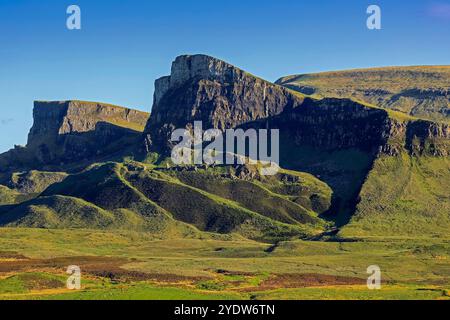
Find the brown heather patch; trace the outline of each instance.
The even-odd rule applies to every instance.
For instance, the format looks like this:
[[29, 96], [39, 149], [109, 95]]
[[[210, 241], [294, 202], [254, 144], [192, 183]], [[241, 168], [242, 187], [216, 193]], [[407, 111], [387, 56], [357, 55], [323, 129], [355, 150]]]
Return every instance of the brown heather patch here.
[[33, 270], [50, 269], [56, 269], [65, 272], [67, 267], [71, 265], [77, 265], [83, 270], [87, 270], [90, 265], [102, 265], [106, 268], [119, 263], [122, 264], [128, 262], [124, 259], [117, 259], [98, 257], [61, 257], [63, 258], [40, 259], [30, 259], [11, 261], [4, 261], [0, 262], [0, 273], [20, 272]]
[[[21, 272], [40, 272], [49, 271], [65, 273], [68, 266], [73, 265], [80, 266], [82, 274], [86, 274], [91, 276], [110, 279], [112, 281], [122, 282], [135, 281], [152, 281], [164, 283], [195, 282], [207, 279], [203, 277], [192, 277], [170, 274], [165, 274], [147, 273], [123, 269], [123, 265], [130, 261], [122, 258], [100, 257], [66, 257], [46, 259], [29, 259], [23, 256], [9, 253], [7, 257], [15, 257], [21, 260], [15, 260], [11, 259], [3, 261], [0, 258], [0, 277], [14, 273]], [[54, 287], [47, 285], [37, 282], [35, 287], [52, 288]]]
[[26, 260], [29, 258], [25, 256], [11, 251], [0, 251], [0, 260]]
[[37, 291], [44, 290], [60, 288], [64, 288], [66, 284], [62, 281], [56, 279], [44, 278], [38, 275], [34, 274], [22, 274], [18, 276], [24, 283], [26, 288], [29, 290]]
[[319, 274], [275, 274], [277, 275], [272, 275], [261, 283], [259, 287], [247, 288], [242, 291], [246, 292], [255, 291], [264, 291], [285, 288], [297, 288], [316, 287], [335, 286], [358, 285], [362, 285], [366, 284], [366, 280], [359, 278], [338, 276]]
[[232, 271], [220, 269], [215, 272], [218, 274], [229, 276], [255, 276], [255, 273], [247, 272], [236, 271]]

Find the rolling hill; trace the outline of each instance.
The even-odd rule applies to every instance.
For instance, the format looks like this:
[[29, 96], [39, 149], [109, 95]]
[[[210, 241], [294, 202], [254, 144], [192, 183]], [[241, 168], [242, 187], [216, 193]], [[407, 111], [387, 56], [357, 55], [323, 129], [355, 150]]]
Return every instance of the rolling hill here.
[[[50, 228], [114, 229], [141, 230], [162, 234], [195, 234], [199, 235], [203, 232], [226, 234], [236, 233], [249, 238], [267, 241], [289, 238], [293, 236], [302, 237], [312, 236], [324, 229], [326, 225], [312, 209], [318, 207], [325, 211], [331, 200], [331, 191], [327, 186], [311, 176], [303, 175], [297, 182], [287, 183], [282, 179], [292, 175], [285, 173], [268, 181], [263, 180], [253, 182], [237, 179], [233, 172], [223, 174], [223, 170], [205, 169], [201, 172], [183, 171], [153, 168], [137, 162], [127, 164], [109, 163], [96, 165], [78, 174], [70, 175], [60, 183], [55, 183], [36, 198], [11, 207], [4, 208], [4, 213], [0, 215], [0, 224], [4, 226]], [[204, 186], [201, 181], [216, 179], [218, 183], [213, 187]], [[270, 187], [281, 192], [289, 188], [289, 194], [279, 194], [269, 190]], [[254, 193], [263, 200], [260, 206], [254, 199]]]
[[374, 105], [391, 110], [398, 111], [415, 117], [448, 122], [450, 118], [450, 66], [413, 66], [411, 67], [391, 67], [367, 69], [360, 69], [288, 76], [280, 78], [276, 83], [305, 94], [320, 97], [353, 98]]

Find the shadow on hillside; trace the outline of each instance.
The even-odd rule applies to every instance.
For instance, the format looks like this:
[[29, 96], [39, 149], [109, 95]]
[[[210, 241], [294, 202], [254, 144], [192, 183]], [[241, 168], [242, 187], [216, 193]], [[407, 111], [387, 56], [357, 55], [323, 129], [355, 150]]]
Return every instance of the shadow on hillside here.
[[329, 211], [320, 217], [326, 220], [334, 222], [337, 227], [345, 226], [351, 219], [359, 202], [359, 194], [378, 154], [381, 146], [386, 143], [385, 126], [388, 115], [384, 110], [365, 108], [356, 102], [349, 100], [342, 104], [338, 104], [330, 110], [333, 100], [322, 100], [318, 102], [307, 98], [301, 107], [285, 111], [277, 116], [245, 124], [240, 127], [244, 129], [280, 129], [280, 166], [284, 168], [308, 173], [328, 184], [333, 191], [332, 205]]

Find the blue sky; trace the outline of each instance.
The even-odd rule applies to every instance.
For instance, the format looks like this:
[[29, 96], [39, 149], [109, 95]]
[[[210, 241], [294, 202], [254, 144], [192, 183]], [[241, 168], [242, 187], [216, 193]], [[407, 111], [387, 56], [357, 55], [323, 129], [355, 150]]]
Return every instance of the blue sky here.
[[[312, 1], [290, 0], [110, 0], [0, 0], [0, 152], [5, 151], [15, 144], [25, 144], [28, 131], [32, 124], [33, 100], [54, 100], [77, 99], [107, 102], [148, 111], [151, 109], [154, 79], [169, 73], [171, 61], [178, 55], [189, 53], [203, 53], [219, 57], [263, 78], [274, 81], [282, 75], [375, 66], [402, 65], [437, 65], [450, 64], [450, 0], [370, 0], [318, 0]], [[366, 28], [366, 9], [371, 4], [378, 4], [382, 11], [382, 30], [372, 32]], [[66, 27], [66, 8], [73, 3], [81, 7], [82, 14], [82, 30], [69, 31]]]

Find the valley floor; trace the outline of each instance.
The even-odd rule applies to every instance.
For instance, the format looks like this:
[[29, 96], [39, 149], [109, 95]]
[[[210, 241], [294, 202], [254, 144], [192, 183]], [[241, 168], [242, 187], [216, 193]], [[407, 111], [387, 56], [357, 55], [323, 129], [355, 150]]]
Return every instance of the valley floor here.
[[[202, 239], [158, 239], [146, 233], [122, 231], [48, 230], [40, 229], [4, 228], [0, 230], [0, 299], [179, 299], [183, 300], [200, 299], [362, 299], [450, 299], [450, 239], [438, 238], [411, 239], [405, 238], [366, 238], [351, 242], [316, 242], [296, 241], [282, 242], [275, 246], [242, 239], [237, 236], [226, 240], [214, 237]], [[66, 289], [66, 268], [74, 264], [81, 268], [81, 290], [73, 291]], [[382, 290], [368, 290], [367, 285], [367, 266], [378, 265], [382, 273]]]

